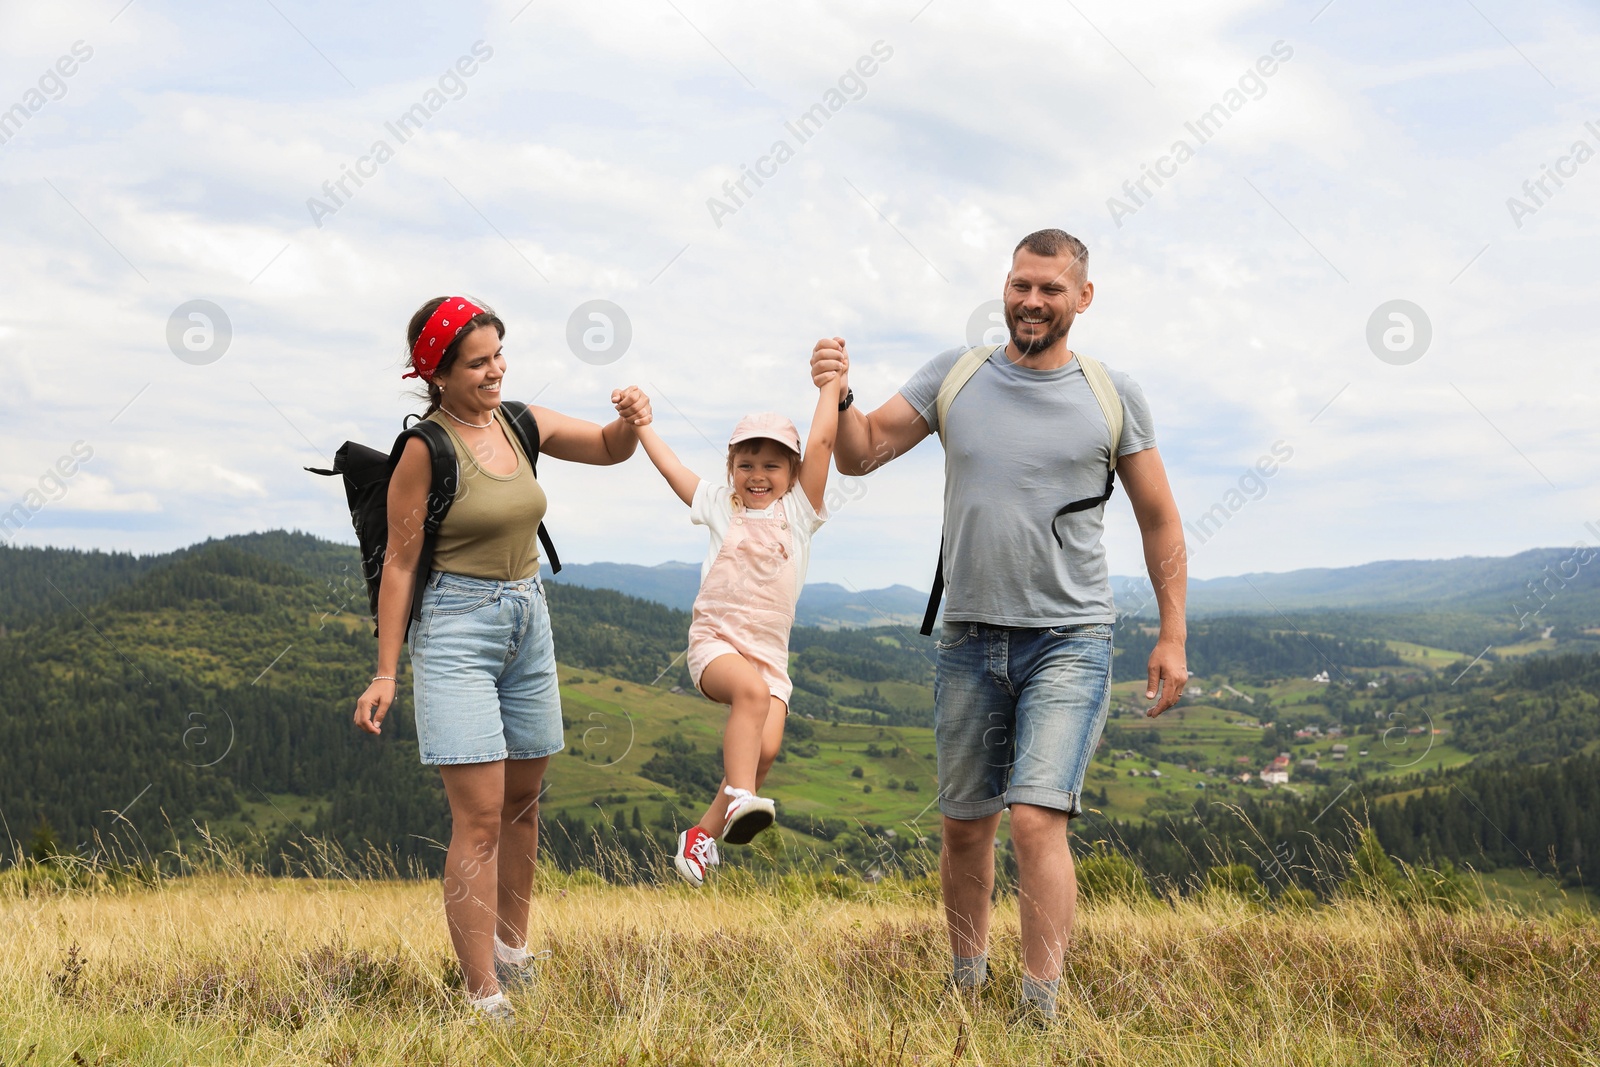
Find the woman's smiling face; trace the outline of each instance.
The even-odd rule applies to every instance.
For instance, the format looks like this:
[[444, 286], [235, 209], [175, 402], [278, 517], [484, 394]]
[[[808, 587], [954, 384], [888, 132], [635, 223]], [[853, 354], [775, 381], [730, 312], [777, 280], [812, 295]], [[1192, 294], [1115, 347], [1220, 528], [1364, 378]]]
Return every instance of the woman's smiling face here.
[[499, 405], [501, 385], [506, 366], [500, 335], [492, 325], [477, 326], [462, 339], [456, 358], [446, 373], [437, 375], [434, 380], [443, 390], [446, 402], [452, 406], [472, 411], [487, 411]]

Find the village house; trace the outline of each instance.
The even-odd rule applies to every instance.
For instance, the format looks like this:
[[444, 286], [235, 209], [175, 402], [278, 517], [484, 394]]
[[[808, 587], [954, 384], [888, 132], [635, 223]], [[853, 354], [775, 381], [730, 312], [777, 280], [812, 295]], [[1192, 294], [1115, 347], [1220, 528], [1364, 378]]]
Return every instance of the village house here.
[[1280, 753], [1268, 766], [1261, 771], [1259, 776], [1262, 781], [1269, 785], [1286, 785], [1289, 780], [1289, 770], [1290, 758], [1288, 753]]

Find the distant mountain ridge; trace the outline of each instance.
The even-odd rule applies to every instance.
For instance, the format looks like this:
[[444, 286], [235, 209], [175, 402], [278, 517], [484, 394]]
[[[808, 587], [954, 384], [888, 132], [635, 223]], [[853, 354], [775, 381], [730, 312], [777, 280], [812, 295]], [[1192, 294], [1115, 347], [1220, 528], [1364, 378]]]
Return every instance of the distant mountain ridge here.
[[[1513, 624], [1600, 626], [1600, 549], [1536, 548], [1506, 557], [1463, 557], [1445, 560], [1388, 560], [1340, 568], [1314, 568], [1189, 581], [1187, 610], [1191, 616], [1239, 613], [1264, 614], [1287, 611], [1359, 610], [1398, 612], [1451, 612], [1477, 614]], [[807, 583], [796, 611], [799, 624], [827, 627], [919, 624], [926, 602], [926, 591], [899, 584], [880, 589], [854, 590], [832, 583]], [[560, 576], [545, 578], [586, 587], [611, 589], [686, 610], [692, 605], [699, 581], [699, 564], [674, 561], [651, 566], [616, 563], [567, 564]], [[1156, 606], [1148, 577], [1114, 576], [1111, 580], [1119, 613], [1154, 619]]]
[[[796, 614], [797, 624], [829, 628], [919, 624], [925, 605], [927, 593], [900, 584], [873, 590], [851, 590], [836, 583], [807, 583], [800, 596]], [[565, 564], [560, 575], [552, 575], [547, 566], [540, 570], [545, 580], [585, 587], [610, 589], [687, 611], [691, 609], [700, 584], [700, 564], [670, 561], [652, 566], [604, 562], [585, 564]]]
[[[64, 600], [81, 606], [106, 593], [130, 584], [144, 574], [214, 544], [228, 544], [297, 568], [324, 581], [330, 608], [365, 610], [366, 596], [357, 547], [294, 531], [276, 530], [228, 536], [162, 554], [142, 555], [48, 548], [16, 548], [0, 545], [0, 626], [19, 627], [61, 608]], [[920, 624], [927, 593], [901, 585], [869, 590], [852, 590], [833, 583], [807, 583], [797, 609], [797, 624], [828, 629]], [[612, 590], [685, 611], [691, 608], [700, 583], [700, 564], [671, 561], [651, 566], [607, 562], [564, 564], [561, 576], [553, 576], [546, 565], [540, 571], [545, 580], [586, 588]]]
[[[1471, 612], [1514, 623], [1600, 625], [1600, 548], [1536, 548], [1505, 557], [1462, 557], [1445, 560], [1388, 560], [1341, 568], [1311, 568], [1279, 573], [1256, 573], [1190, 582], [1187, 590], [1190, 615], [1343, 609]], [[1119, 610], [1127, 614], [1155, 616], [1148, 578], [1119, 576], [1112, 579]]]
[[[1600, 549], [1538, 548], [1504, 557], [1463, 557], [1445, 560], [1389, 560], [1339, 568], [1314, 568], [1189, 581], [1187, 610], [1192, 617], [1220, 614], [1358, 610], [1391, 613], [1446, 613], [1472, 615], [1529, 630], [1551, 626], [1600, 628]], [[61, 607], [64, 599], [82, 608], [94, 596], [133, 582], [148, 570], [220, 541], [287, 563], [324, 580], [329, 603], [362, 608], [365, 596], [356, 547], [297, 532], [279, 530], [237, 535], [159, 555], [142, 556], [61, 549], [0, 548], [0, 626], [18, 627]], [[918, 625], [927, 592], [900, 584], [864, 591], [821, 582], [806, 585], [797, 608], [797, 623], [825, 628]], [[559, 578], [543, 572], [547, 580], [587, 588], [613, 590], [682, 610], [690, 609], [699, 583], [699, 563], [672, 561], [651, 566], [607, 562], [566, 564]], [[1147, 577], [1114, 576], [1111, 580], [1120, 613], [1153, 620], [1157, 610]]]

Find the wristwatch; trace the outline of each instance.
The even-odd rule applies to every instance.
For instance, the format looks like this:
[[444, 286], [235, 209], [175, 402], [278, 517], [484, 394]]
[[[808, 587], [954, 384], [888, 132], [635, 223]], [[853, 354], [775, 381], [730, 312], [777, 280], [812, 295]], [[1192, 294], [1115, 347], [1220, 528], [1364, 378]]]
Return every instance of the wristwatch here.
[[841, 414], [852, 405], [854, 400], [853, 389], [847, 389], [847, 392], [839, 404], [838, 410]]

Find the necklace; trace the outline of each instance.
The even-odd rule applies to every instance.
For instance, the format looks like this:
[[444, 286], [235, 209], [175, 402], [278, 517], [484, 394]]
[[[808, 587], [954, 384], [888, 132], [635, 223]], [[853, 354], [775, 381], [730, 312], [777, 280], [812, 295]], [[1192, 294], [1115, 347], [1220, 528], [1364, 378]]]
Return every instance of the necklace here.
[[473, 423], [463, 419], [451, 412], [441, 404], [440, 408], [445, 414], [459, 423], [466, 426], [482, 429], [492, 426], [494, 422], [494, 418], [491, 412], [489, 420], [482, 424]]

